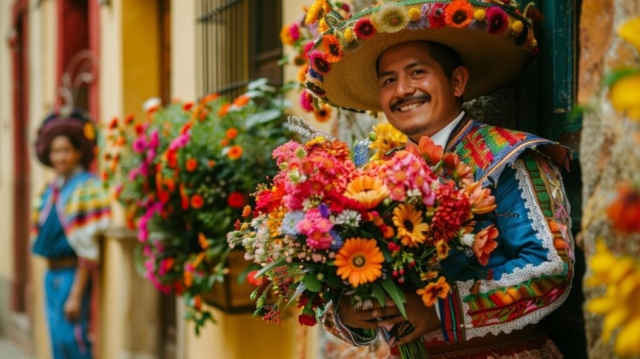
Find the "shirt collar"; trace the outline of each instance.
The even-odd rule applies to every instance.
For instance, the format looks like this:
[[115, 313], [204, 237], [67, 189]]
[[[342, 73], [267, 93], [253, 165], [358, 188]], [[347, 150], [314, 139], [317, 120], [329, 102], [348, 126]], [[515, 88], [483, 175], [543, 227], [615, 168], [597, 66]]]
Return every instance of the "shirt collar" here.
[[451, 122], [431, 137], [431, 138], [436, 145], [440, 145], [442, 148], [446, 148], [447, 141], [452, 132], [458, 124], [463, 118], [465, 114], [465, 111], [461, 111], [461, 113]]

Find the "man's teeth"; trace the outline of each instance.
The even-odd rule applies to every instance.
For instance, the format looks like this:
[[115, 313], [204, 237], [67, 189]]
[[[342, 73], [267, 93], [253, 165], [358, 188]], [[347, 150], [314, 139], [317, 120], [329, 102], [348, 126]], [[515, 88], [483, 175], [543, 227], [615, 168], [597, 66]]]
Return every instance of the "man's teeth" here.
[[400, 111], [408, 111], [418, 107], [423, 103], [414, 103], [412, 104], [406, 105], [399, 108]]

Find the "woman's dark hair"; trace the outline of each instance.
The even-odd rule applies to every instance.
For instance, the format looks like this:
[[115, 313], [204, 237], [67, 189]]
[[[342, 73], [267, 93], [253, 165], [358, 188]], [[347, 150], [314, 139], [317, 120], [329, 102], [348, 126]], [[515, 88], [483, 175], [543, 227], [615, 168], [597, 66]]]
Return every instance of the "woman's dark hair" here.
[[68, 134], [63, 133], [56, 135], [52, 140], [58, 137], [63, 137], [67, 138], [73, 147], [78, 151], [82, 151], [82, 146], [79, 139], [76, 137], [70, 135]]

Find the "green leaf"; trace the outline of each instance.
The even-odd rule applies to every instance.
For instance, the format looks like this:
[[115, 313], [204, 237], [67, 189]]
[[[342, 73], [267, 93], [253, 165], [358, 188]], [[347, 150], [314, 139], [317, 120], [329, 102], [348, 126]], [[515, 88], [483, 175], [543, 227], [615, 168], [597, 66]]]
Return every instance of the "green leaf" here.
[[304, 282], [300, 282], [294, 293], [289, 299], [288, 303], [284, 306], [285, 309], [299, 297], [307, 288]]
[[276, 63], [280, 66], [287, 64], [289, 61], [289, 57], [287, 56], [285, 56]]
[[257, 272], [255, 276], [256, 278], [261, 276], [265, 274], [266, 272], [275, 267], [279, 266], [284, 263], [285, 263], [285, 258], [282, 258], [264, 267], [259, 271]]
[[332, 274], [327, 274], [326, 277], [327, 278], [326, 281], [328, 285], [335, 288], [339, 288], [343, 287], [343, 283], [342, 280], [339, 276]]
[[305, 276], [303, 281], [308, 290], [314, 292], [318, 292], [321, 290], [322, 286], [321, 282], [317, 279], [317, 274], [313, 273], [309, 273]]
[[623, 68], [625, 69], [621, 69], [615, 70], [607, 74], [604, 79], [604, 83], [606, 87], [610, 87], [617, 81], [624, 77], [640, 73], [640, 68]]
[[407, 319], [406, 311], [404, 306], [405, 300], [404, 294], [395, 284], [389, 277], [388, 277], [380, 281], [380, 283], [389, 296], [394, 302], [403, 316]]
[[282, 114], [282, 111], [278, 109], [267, 109], [269, 110], [262, 111], [248, 116], [245, 125], [248, 130], [256, 125], [262, 124], [273, 121], [280, 118]]
[[383, 289], [380, 285], [374, 283], [371, 287], [372, 290], [374, 295], [382, 306], [386, 306], [386, 298], [385, 293]]
[[248, 90], [255, 90], [260, 88], [268, 83], [268, 79], [264, 78], [260, 78], [251, 82], [247, 85]]
[[250, 98], [262, 97], [263, 96], [263, 92], [262, 91], [254, 90], [248, 90], [244, 95]]

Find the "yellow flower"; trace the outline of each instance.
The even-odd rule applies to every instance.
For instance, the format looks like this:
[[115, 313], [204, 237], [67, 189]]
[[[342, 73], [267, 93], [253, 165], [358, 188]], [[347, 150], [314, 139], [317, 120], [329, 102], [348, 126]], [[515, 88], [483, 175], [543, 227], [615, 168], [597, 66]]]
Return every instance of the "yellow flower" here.
[[384, 33], [394, 33], [403, 30], [409, 22], [409, 16], [403, 6], [398, 5], [395, 3], [388, 3], [381, 8], [381, 9], [372, 19], [373, 24], [378, 31]]
[[351, 42], [355, 40], [354, 33], [352, 28], [347, 28], [344, 32], [344, 38], [347, 42]]
[[610, 90], [610, 97], [613, 107], [618, 111], [625, 113], [630, 118], [636, 120], [640, 120], [640, 72], [636, 72], [636, 73], [622, 77], [613, 83]]
[[343, 280], [347, 280], [354, 287], [374, 281], [382, 275], [381, 266], [384, 261], [384, 257], [374, 239], [354, 238], [345, 240], [344, 245], [339, 251], [336, 256], [335, 264], [337, 268], [337, 273]]
[[417, 290], [417, 294], [421, 296], [425, 305], [428, 307], [434, 305], [438, 297], [442, 299], [446, 298], [449, 292], [450, 288], [449, 284], [446, 282], [445, 277], [441, 276], [436, 283], [431, 283], [427, 285], [424, 289]]
[[415, 22], [419, 20], [422, 14], [419, 8], [415, 7], [413, 8], [411, 8], [408, 13], [410, 20]]
[[486, 13], [485, 10], [481, 9], [477, 9], [479, 10], [475, 10], [474, 15], [474, 19], [477, 21], [484, 21], [486, 17]]
[[640, 16], [626, 22], [623, 26], [618, 29], [618, 35], [626, 41], [632, 45], [640, 52], [640, 36], [637, 35], [640, 33]]
[[426, 238], [425, 234], [429, 229], [429, 225], [423, 222], [423, 212], [416, 210], [414, 206], [410, 204], [405, 204], [403, 203], [394, 208], [392, 221], [397, 228], [398, 236], [402, 240], [403, 245], [408, 246], [415, 247], [424, 242]]
[[382, 123], [374, 126], [369, 138], [373, 141], [368, 148], [372, 149], [377, 149], [377, 153], [375, 157], [378, 158], [393, 149], [405, 146], [408, 137], [388, 123]]
[[311, 6], [308, 11], [305, 20], [305, 24], [312, 24], [316, 22], [321, 14], [322, 9], [323, 10], [326, 0], [316, 0], [316, 2], [312, 5]]
[[328, 29], [329, 31], [329, 27], [324, 18], [322, 18], [319, 22], [318, 27], [318, 31], [321, 33], [325, 33]]
[[290, 30], [289, 32], [290, 25], [286, 25], [282, 27], [280, 34], [280, 39], [283, 45], [292, 45], [296, 42], [295, 41], [291, 35]]
[[389, 195], [389, 190], [380, 179], [368, 176], [360, 176], [351, 181], [347, 186], [345, 194], [346, 197], [353, 199], [363, 205], [365, 209], [373, 209]]

